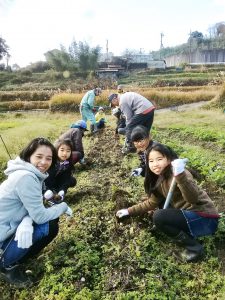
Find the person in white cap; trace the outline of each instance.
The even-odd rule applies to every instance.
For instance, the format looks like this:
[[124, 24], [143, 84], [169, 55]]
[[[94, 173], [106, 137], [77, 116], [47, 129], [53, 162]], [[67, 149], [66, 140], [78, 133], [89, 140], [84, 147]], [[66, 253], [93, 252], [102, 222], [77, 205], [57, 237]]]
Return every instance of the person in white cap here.
[[97, 128], [100, 129], [104, 128], [105, 126], [106, 121], [107, 123], [106, 118], [106, 116], [104, 110], [104, 108], [100, 106], [98, 110], [98, 111], [95, 116], [96, 120]]

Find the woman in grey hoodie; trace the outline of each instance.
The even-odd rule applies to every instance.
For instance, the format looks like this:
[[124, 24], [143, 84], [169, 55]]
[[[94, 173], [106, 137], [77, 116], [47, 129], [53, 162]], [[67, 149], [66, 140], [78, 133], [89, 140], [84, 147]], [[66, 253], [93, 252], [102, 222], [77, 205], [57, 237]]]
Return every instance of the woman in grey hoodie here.
[[30, 279], [23, 273], [19, 264], [36, 254], [49, 244], [58, 233], [58, 217], [65, 213], [72, 214], [72, 212], [65, 202], [46, 208], [43, 203], [42, 192], [42, 185], [44, 181], [48, 176], [47, 170], [56, 160], [56, 154], [54, 146], [45, 138], [35, 138], [25, 147], [17, 158], [8, 162], [7, 168], [4, 173], [8, 177], [0, 186], [0, 278], [19, 287], [24, 287], [31, 284]]

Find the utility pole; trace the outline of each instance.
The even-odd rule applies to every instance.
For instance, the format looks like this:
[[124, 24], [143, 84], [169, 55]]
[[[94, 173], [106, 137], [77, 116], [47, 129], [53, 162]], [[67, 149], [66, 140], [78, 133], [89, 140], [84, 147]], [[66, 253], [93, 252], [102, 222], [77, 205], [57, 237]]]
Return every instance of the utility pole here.
[[160, 41], [160, 50], [164, 48], [163, 44], [163, 40], [162, 42], [164, 35], [161, 31], [160, 36], [161, 36]]
[[189, 36], [190, 34], [189, 41], [189, 65], [191, 62], [191, 48], [192, 44], [191, 46], [192, 38], [191, 32], [192, 33], [190, 29], [190, 33]]
[[109, 60], [108, 53], [108, 38], [106, 41], [106, 56], [107, 62]]
[[163, 44], [163, 39], [164, 35], [161, 31], [160, 36], [160, 60], [161, 58], [161, 51], [164, 47]]

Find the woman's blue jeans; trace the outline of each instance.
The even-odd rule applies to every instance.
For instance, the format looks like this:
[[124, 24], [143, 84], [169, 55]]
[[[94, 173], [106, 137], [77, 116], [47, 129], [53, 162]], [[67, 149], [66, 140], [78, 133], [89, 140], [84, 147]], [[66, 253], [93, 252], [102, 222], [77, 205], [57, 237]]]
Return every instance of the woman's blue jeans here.
[[[19, 248], [18, 247], [18, 242], [14, 240], [15, 236], [14, 234], [13, 236], [6, 240], [3, 244], [1, 248], [4, 252], [5, 251], [0, 261], [0, 267], [7, 267], [14, 264], [24, 257], [29, 252], [30, 248], [25, 249]], [[43, 238], [49, 235], [49, 222], [45, 222], [47, 223], [36, 225], [38, 224], [34, 224], [33, 240], [33, 244], [37, 243]]]

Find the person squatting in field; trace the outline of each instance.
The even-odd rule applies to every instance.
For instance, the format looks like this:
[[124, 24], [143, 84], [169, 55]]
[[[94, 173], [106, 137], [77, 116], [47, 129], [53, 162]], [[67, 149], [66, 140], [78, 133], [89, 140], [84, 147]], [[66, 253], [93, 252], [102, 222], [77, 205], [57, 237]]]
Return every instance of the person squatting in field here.
[[87, 128], [87, 123], [83, 120], [79, 120], [76, 122], [71, 124], [69, 129], [64, 133], [59, 136], [55, 143], [57, 143], [59, 140], [70, 139], [72, 143], [72, 160], [73, 164], [77, 164], [75, 163], [79, 162], [84, 165], [85, 161], [85, 155], [84, 151], [83, 142], [84, 132], [89, 130]]
[[[145, 190], [148, 196], [148, 199], [139, 204], [117, 211], [116, 216], [120, 218], [128, 215], [132, 216], [142, 214], [147, 212], [152, 215], [153, 222], [158, 229], [171, 238], [175, 242], [185, 247], [185, 250], [179, 254], [179, 258], [183, 261], [187, 262], [196, 261], [202, 257], [203, 251], [203, 246], [198, 242], [196, 238], [214, 234], [217, 229], [219, 217], [218, 212], [212, 201], [204, 190], [197, 185], [189, 171], [185, 169], [185, 165], [184, 160], [178, 159], [176, 154], [172, 149], [161, 144], [157, 143], [147, 152], [147, 159], [146, 172], [144, 184]], [[176, 185], [170, 204], [169, 208], [162, 209], [164, 203], [173, 177], [175, 177]]]
[[154, 113], [155, 107], [152, 102], [151, 102], [140, 94], [133, 92], [127, 92], [123, 94], [111, 94], [108, 98], [111, 107], [119, 106], [122, 112], [126, 118], [126, 145], [123, 149], [122, 152], [125, 154], [136, 151], [134, 147], [131, 140], [131, 133], [134, 127], [138, 125], [142, 125], [147, 128], [148, 132], [151, 129], [154, 117]]
[[91, 132], [94, 133], [98, 131], [97, 127], [96, 122], [94, 111], [94, 107], [95, 97], [100, 95], [102, 92], [101, 88], [98, 88], [98, 87], [94, 89], [87, 92], [83, 97], [80, 104], [80, 112], [83, 120], [86, 122], [89, 120], [91, 124], [90, 127]]
[[140, 176], [144, 177], [145, 176], [146, 166], [146, 156], [147, 152], [156, 142], [152, 140], [151, 136], [148, 130], [144, 126], [140, 125], [135, 127], [132, 131], [131, 136], [131, 141], [133, 142], [134, 146], [137, 150], [137, 153], [139, 157], [140, 165], [132, 171], [131, 176]]
[[64, 213], [72, 215], [72, 211], [65, 202], [46, 208], [43, 203], [42, 190], [43, 181], [49, 176], [47, 172], [51, 165], [55, 163], [57, 156], [54, 146], [45, 138], [34, 138], [22, 151], [16, 159], [8, 161], [7, 168], [4, 172], [7, 178], [0, 186], [0, 248], [1, 252], [0, 259], [0, 278], [18, 287], [23, 287], [31, 285], [31, 280], [23, 271], [20, 264], [26, 262], [28, 258], [32, 257], [37, 254], [51, 242], [58, 235], [58, 225], [59, 217]]
[[52, 164], [48, 171], [49, 175], [44, 182], [44, 189], [43, 193], [45, 198], [52, 201], [56, 200], [56, 203], [63, 201], [64, 197], [67, 192], [68, 188], [76, 186], [77, 181], [73, 175], [74, 169], [75, 171], [74, 164], [72, 158], [72, 143], [70, 139], [63, 139], [58, 141], [54, 144], [56, 149], [57, 155], [57, 159], [56, 163]]
[[98, 109], [98, 111], [95, 115], [96, 123], [98, 129], [101, 129], [105, 127], [106, 121], [107, 123], [106, 116], [104, 110], [104, 108], [100, 106]]
[[116, 107], [112, 109], [112, 115], [116, 117], [117, 119], [116, 124], [115, 135], [121, 134], [124, 135], [126, 134], [126, 119], [124, 115], [122, 113], [119, 107]]

